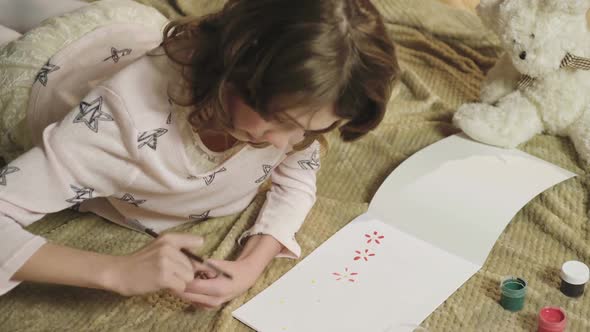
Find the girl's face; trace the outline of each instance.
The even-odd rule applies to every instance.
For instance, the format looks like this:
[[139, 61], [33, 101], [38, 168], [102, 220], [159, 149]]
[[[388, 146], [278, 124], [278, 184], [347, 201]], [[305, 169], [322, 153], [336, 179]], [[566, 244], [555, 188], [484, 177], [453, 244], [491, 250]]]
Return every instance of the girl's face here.
[[260, 116], [254, 109], [247, 105], [241, 97], [230, 92], [226, 94], [226, 104], [233, 121], [233, 130], [229, 133], [235, 138], [241, 141], [255, 143], [269, 143], [278, 149], [285, 149], [289, 150], [295, 145], [303, 140], [306, 131], [317, 132], [321, 132], [333, 129], [337, 126], [342, 119], [335, 115], [333, 105], [326, 105], [319, 108], [310, 109], [308, 108], [294, 108], [283, 111], [284, 116], [290, 120], [280, 121], [267, 121]]

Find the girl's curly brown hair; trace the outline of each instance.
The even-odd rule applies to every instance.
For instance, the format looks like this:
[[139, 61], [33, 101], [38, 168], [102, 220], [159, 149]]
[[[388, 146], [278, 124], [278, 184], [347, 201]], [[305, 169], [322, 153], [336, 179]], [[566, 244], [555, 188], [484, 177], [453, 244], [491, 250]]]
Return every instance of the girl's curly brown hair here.
[[[168, 57], [182, 68], [185, 88], [170, 94], [173, 101], [179, 105], [191, 107], [189, 121], [196, 130], [213, 123], [218, 131], [232, 128], [231, 115], [223, 108], [224, 89], [229, 83], [245, 101], [266, 120], [285, 119], [280, 113], [290, 107], [301, 106], [310, 107], [333, 104], [337, 116], [347, 120], [339, 129], [342, 139], [347, 142], [357, 139], [376, 127], [383, 118], [392, 89], [399, 72], [394, 46], [386, 31], [381, 15], [369, 0], [229, 0], [220, 12], [197, 18], [184, 18], [170, 22], [164, 29], [163, 48]], [[306, 139], [296, 147], [302, 149], [321, 137], [321, 133], [306, 133]], [[269, 107], [272, 97], [289, 96], [280, 108]]]

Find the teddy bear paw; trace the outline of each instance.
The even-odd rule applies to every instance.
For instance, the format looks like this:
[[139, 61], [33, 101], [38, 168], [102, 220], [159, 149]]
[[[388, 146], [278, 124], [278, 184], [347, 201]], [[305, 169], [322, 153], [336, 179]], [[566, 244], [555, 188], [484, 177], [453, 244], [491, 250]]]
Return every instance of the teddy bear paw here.
[[533, 135], [542, 131], [542, 126], [538, 118], [533, 115], [527, 116], [525, 112], [516, 112], [486, 104], [480, 103], [463, 104], [457, 111], [453, 118], [453, 123], [466, 134], [476, 140], [491, 145], [508, 148], [512, 148], [529, 139]]

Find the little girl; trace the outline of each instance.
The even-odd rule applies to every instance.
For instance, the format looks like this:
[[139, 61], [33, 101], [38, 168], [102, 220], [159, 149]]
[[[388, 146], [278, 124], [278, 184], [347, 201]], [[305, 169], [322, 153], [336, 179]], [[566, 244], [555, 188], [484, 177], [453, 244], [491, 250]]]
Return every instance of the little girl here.
[[[321, 135], [336, 129], [344, 141], [353, 141], [376, 127], [382, 120], [398, 70], [393, 44], [387, 35], [382, 18], [370, 0], [231, 0], [218, 12], [204, 17], [179, 19], [166, 25], [161, 45], [94, 87], [71, 111], [44, 129], [35, 147], [0, 169], [0, 295], [7, 292], [23, 280], [105, 289], [124, 295], [134, 295], [168, 289], [181, 298], [205, 307], [217, 307], [249, 289], [274, 256], [298, 258], [301, 250], [294, 236], [314, 203]], [[236, 261], [209, 260], [234, 278], [223, 278], [205, 266], [191, 261], [179, 250], [198, 248], [203, 239], [187, 234], [167, 233], [139, 250], [126, 256], [113, 256], [84, 251], [47, 242], [22, 229], [46, 214], [70, 207], [93, 212], [119, 224], [131, 219], [157, 231], [188, 222], [236, 213], [247, 207], [267, 178], [271, 184], [266, 201], [253, 227], [240, 236], [244, 246]], [[64, 68], [47, 68], [34, 84], [50, 84]], [[112, 57], [124, 56], [124, 50], [117, 50]], [[195, 278], [195, 271], [204, 277]]]

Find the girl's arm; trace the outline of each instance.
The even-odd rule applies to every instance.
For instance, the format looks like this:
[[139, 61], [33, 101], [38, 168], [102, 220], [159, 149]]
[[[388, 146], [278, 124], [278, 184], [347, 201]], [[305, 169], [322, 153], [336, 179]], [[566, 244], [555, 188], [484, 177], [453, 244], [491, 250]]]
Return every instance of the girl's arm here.
[[194, 279], [193, 267], [188, 259], [180, 252], [180, 248], [194, 249], [199, 247], [203, 242], [200, 237], [187, 234], [177, 234], [171, 233], [157, 239], [138, 251], [128, 256], [111, 256], [77, 249], [50, 243], [46, 243], [33, 254], [26, 262], [13, 276], [12, 280], [38, 282], [108, 290], [124, 295], [134, 295], [157, 291], [161, 289], [170, 289], [181, 292], [185, 289], [187, 282]]
[[214, 264], [226, 270], [235, 276], [234, 281], [216, 275], [211, 271], [204, 270], [208, 279], [196, 279], [188, 284], [186, 292], [175, 294], [184, 299], [204, 307], [217, 307], [241, 294], [250, 288], [264, 271], [267, 265], [276, 257], [298, 258], [301, 250], [295, 239], [296, 234], [315, 201], [316, 181], [316, 171], [320, 168], [319, 155], [319, 144], [316, 142], [306, 150], [295, 153], [286, 158], [273, 172], [271, 177], [273, 184], [267, 195], [267, 199], [260, 212], [254, 226], [247, 231], [241, 236], [240, 241], [247, 240], [243, 250], [236, 261], [210, 260]]
[[241, 261], [252, 267], [253, 272], [257, 272], [258, 275], [262, 273], [266, 267], [284, 248], [280, 242], [270, 235], [264, 235], [256, 235], [249, 237], [246, 244], [236, 261]]
[[174, 294], [181, 298], [198, 306], [208, 308], [215, 308], [236, 297], [253, 286], [268, 265], [277, 255], [283, 248], [280, 242], [270, 235], [254, 235], [248, 238], [247, 242], [238, 258], [234, 261], [210, 259], [207, 261], [230, 273], [234, 277], [231, 280], [222, 276], [216, 275], [214, 271], [206, 268], [201, 270], [205, 277], [191, 281], [187, 285], [187, 289], [182, 292], [173, 291]]
[[109, 267], [113, 265], [114, 257], [67, 247], [61, 245], [50, 243], [44, 243], [11, 278], [15, 281], [27, 281], [66, 285], [90, 288], [114, 290], [111, 279], [109, 280], [108, 272]]
[[[0, 295], [19, 284], [10, 278], [41, 246], [45, 240], [39, 236], [35, 236], [23, 228], [42, 218], [46, 214], [77, 206], [88, 199], [112, 195], [133, 180], [138, 168], [134, 162], [137, 158], [137, 152], [129, 140], [134, 138], [136, 130], [131, 123], [124, 107], [116, 95], [102, 88], [96, 88], [85, 97], [79, 106], [77, 106], [60, 121], [50, 125], [44, 130], [42, 146], [34, 147], [11, 162], [0, 170]], [[96, 105], [101, 112], [103, 121], [95, 121], [91, 123], [90, 114], [85, 117], [83, 111], [91, 105]], [[95, 132], [92, 125], [96, 125], [99, 129]]]
[[180, 252], [179, 248], [193, 249], [200, 245], [200, 239], [193, 236], [173, 234], [162, 236], [138, 251], [126, 256], [106, 256], [53, 244], [46, 244], [46, 240], [27, 231], [22, 227], [29, 225], [47, 214], [80, 204], [85, 200], [117, 193], [130, 184], [142, 169], [137, 144], [138, 132], [122, 101], [113, 91], [99, 86], [91, 91], [78, 106], [57, 123], [52, 124], [44, 130], [42, 147], [35, 147], [0, 169], [0, 295], [9, 291], [24, 280], [63, 284], [112, 290], [124, 295], [140, 294], [166, 288], [182, 291], [194, 277], [192, 262]]
[[279, 165], [273, 170], [271, 175], [272, 185], [266, 196], [266, 200], [253, 226], [240, 236], [239, 243], [253, 235], [260, 234], [267, 234], [272, 236], [282, 244], [282, 249], [277, 257], [298, 258], [301, 253], [301, 249], [295, 238], [295, 234], [301, 226], [316, 200], [316, 174], [320, 167], [320, 144], [315, 142], [305, 150], [296, 152], [290, 155]]

